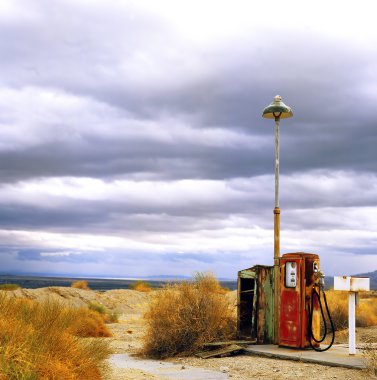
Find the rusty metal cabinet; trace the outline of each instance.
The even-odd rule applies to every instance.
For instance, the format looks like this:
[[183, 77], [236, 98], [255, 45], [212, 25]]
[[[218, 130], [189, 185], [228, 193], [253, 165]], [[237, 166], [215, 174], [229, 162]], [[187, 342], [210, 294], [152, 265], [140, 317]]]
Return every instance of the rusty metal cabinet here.
[[274, 329], [273, 319], [274, 303], [274, 297], [273, 266], [267, 266], [257, 265], [250, 268], [242, 270], [238, 272], [237, 308], [237, 334], [239, 339], [254, 340], [261, 344], [273, 343]]

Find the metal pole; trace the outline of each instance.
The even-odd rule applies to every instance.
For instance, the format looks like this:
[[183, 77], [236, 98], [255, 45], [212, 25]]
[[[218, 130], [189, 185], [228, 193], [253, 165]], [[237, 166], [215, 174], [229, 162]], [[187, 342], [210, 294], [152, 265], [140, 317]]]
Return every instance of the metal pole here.
[[279, 130], [280, 116], [276, 117], [275, 118], [275, 208], [279, 208]]
[[349, 355], [355, 355], [356, 353], [356, 343], [355, 324], [355, 318], [356, 296], [356, 292], [350, 291], [349, 294]]
[[279, 336], [280, 292], [280, 219], [279, 196], [279, 129], [280, 115], [275, 117], [275, 197], [274, 220], [274, 343], [277, 344], [279, 343]]

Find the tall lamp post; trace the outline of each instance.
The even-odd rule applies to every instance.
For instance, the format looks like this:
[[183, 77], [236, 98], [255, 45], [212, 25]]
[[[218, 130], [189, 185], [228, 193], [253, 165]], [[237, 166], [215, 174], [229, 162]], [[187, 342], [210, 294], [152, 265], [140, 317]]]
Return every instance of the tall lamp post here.
[[264, 118], [275, 119], [275, 198], [274, 219], [274, 343], [278, 345], [279, 335], [279, 319], [280, 297], [280, 218], [279, 195], [279, 129], [280, 119], [292, 117], [293, 115], [292, 109], [283, 103], [280, 95], [276, 95], [272, 103], [264, 109], [262, 115]]

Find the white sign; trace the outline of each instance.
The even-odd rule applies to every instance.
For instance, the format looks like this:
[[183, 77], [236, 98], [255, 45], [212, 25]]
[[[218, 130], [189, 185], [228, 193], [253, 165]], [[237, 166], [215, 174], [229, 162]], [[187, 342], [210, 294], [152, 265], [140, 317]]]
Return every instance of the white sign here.
[[370, 278], [366, 277], [362, 277], [342, 276], [335, 276], [334, 279], [334, 290], [349, 291], [355, 292], [364, 291], [369, 291], [370, 289]]

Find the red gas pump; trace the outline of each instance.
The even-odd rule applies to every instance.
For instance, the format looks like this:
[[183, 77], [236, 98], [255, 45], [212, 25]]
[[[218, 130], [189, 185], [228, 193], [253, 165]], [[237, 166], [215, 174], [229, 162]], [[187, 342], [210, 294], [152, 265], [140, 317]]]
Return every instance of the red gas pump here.
[[[331, 347], [335, 337], [334, 330], [323, 287], [323, 275], [320, 269], [319, 255], [307, 253], [299, 252], [284, 254], [281, 259], [281, 283], [280, 306], [279, 335], [279, 346], [298, 348], [306, 348], [311, 347], [318, 351], [324, 351]], [[327, 325], [321, 299], [321, 294], [323, 294], [326, 308], [332, 331], [332, 340], [329, 346], [324, 349], [320, 349], [320, 343], [323, 342], [327, 334]], [[324, 323], [324, 334], [320, 339], [320, 320], [322, 316]]]

